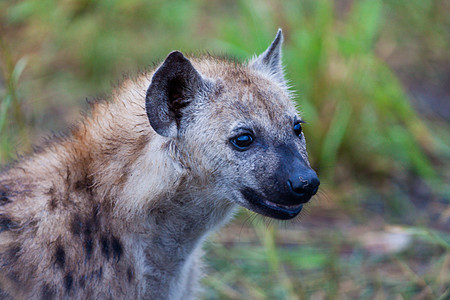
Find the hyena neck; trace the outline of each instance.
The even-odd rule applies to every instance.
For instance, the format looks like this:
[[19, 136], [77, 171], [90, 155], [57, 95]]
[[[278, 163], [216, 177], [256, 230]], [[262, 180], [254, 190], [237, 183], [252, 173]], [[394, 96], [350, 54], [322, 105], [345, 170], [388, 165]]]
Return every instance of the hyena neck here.
[[[134, 250], [134, 255], [142, 260], [142, 273], [149, 291], [148, 298], [166, 298], [170, 291], [182, 291], [177, 287], [191, 284], [188, 278], [197, 278], [198, 274], [193, 274], [198, 266], [198, 252], [201, 252], [201, 245], [206, 236], [228, 220], [232, 215], [235, 205], [225, 199], [221, 199], [200, 186], [199, 182], [189, 174], [189, 170], [179, 163], [174, 145], [161, 136], [154, 135], [143, 149], [142, 154], [130, 167], [131, 172], [118, 195], [115, 209], [117, 214], [127, 216], [127, 222], [137, 224], [133, 232], [128, 232], [133, 244], [137, 246]], [[155, 271], [166, 276], [167, 280], [163, 280], [159, 277], [155, 277]], [[170, 299], [179, 299], [184, 295], [170, 295]]]
[[[145, 233], [140, 241], [142, 243], [145, 268], [144, 273], [147, 280], [147, 286], [161, 293], [148, 298], [191, 299], [186, 295], [171, 294], [167, 291], [181, 291], [180, 286], [196, 285], [201, 264], [200, 259], [202, 250], [201, 246], [205, 238], [224, 223], [232, 216], [235, 206], [224, 201], [220, 206], [211, 202], [219, 199], [212, 199], [207, 196], [193, 194], [187, 196], [191, 191], [181, 189], [173, 197], [165, 200], [163, 204], [157, 205], [149, 211]], [[164, 274], [169, 278], [169, 282], [162, 282], [151, 277], [155, 269], [160, 274]]]

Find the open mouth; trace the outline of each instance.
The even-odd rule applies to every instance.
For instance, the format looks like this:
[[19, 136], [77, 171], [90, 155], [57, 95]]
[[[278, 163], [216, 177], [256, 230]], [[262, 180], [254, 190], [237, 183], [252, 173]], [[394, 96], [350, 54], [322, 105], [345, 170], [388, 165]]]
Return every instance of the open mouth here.
[[293, 218], [299, 214], [303, 207], [302, 203], [298, 204], [286, 205], [275, 203], [271, 201], [264, 199], [264, 197], [256, 195], [256, 191], [249, 188], [244, 188], [241, 192], [244, 197], [250, 204], [250, 209], [256, 212], [269, 217], [285, 220]]
[[298, 210], [299, 213], [302, 208], [303, 204], [289, 205], [284, 205], [272, 202], [267, 200], [263, 200], [262, 203], [264, 205], [272, 209], [276, 209], [285, 211], [294, 212]]

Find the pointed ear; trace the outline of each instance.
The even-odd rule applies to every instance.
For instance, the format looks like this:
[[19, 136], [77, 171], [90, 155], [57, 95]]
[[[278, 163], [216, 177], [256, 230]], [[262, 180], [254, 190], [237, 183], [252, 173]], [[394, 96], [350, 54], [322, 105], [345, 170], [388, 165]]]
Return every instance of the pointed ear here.
[[260, 71], [269, 75], [282, 84], [286, 84], [284, 73], [282, 65], [281, 55], [281, 49], [283, 41], [283, 34], [281, 28], [280, 28], [277, 33], [276, 37], [269, 47], [260, 55], [249, 62], [249, 66], [254, 69]]
[[158, 134], [168, 137], [176, 137], [178, 129], [184, 108], [189, 105], [203, 84], [203, 80], [201, 76], [186, 57], [180, 51], [173, 51], [167, 57], [162, 65], [156, 70], [154, 74], [146, 95], [146, 110], [151, 126]]

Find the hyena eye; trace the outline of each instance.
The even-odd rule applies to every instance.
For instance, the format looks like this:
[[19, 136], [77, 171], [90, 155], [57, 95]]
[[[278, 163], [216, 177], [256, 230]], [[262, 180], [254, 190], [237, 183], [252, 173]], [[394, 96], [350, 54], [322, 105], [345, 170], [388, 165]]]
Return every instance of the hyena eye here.
[[251, 134], [245, 133], [247, 134], [242, 134], [230, 140], [231, 144], [237, 149], [242, 151], [247, 149], [253, 141], [253, 137]]
[[302, 130], [301, 122], [296, 122], [294, 125], [294, 131], [297, 136], [301, 136]]

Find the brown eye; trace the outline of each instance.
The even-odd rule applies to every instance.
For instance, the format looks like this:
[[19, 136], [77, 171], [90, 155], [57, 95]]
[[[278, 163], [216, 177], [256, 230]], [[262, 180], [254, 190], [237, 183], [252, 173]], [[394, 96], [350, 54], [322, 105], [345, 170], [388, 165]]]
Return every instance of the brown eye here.
[[302, 132], [302, 127], [300, 122], [298, 122], [294, 124], [294, 131], [296, 135], [300, 137]]
[[239, 150], [245, 150], [252, 144], [253, 140], [253, 139], [252, 135], [248, 134], [242, 134], [230, 140], [231, 144], [236, 148]]

